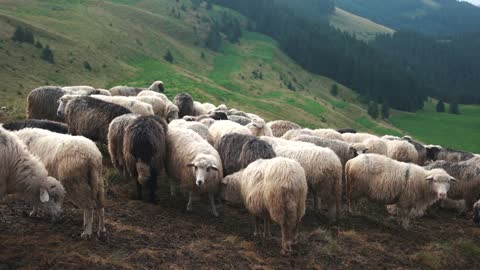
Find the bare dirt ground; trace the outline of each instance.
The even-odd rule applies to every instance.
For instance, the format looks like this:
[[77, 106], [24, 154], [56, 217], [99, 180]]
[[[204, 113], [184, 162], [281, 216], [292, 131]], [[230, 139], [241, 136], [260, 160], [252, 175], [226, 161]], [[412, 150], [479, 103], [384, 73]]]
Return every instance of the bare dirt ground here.
[[416, 221], [409, 230], [404, 230], [393, 220], [389, 218], [384, 209], [367, 203], [360, 204], [360, 213], [354, 216], [346, 216], [339, 224], [329, 225], [324, 215], [314, 213], [308, 208], [300, 230], [299, 243], [290, 257], [280, 255], [279, 228], [275, 226], [273, 239], [254, 238], [251, 218], [245, 210], [228, 206], [222, 206], [220, 218], [211, 216], [206, 200], [196, 201], [194, 213], [185, 212], [186, 200], [181, 195], [171, 199], [167, 185], [158, 190], [158, 206], [130, 199], [129, 184], [115, 183], [107, 189], [107, 206], [106, 210], [108, 239], [100, 240], [95, 237], [90, 240], [81, 240], [80, 235], [83, 223], [81, 210], [66, 206], [64, 218], [56, 223], [51, 223], [48, 217], [34, 218], [27, 217], [31, 206], [10, 199], [0, 205], [0, 269], [303, 269], [480, 269], [480, 229], [474, 226], [469, 216], [459, 216], [450, 212], [440, 211]]

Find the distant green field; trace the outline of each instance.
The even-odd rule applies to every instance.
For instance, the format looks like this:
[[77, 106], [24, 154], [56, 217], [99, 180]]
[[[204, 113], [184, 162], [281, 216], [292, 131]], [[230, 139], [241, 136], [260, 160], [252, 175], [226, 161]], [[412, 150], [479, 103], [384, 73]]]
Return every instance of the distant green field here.
[[416, 113], [395, 112], [390, 121], [397, 127], [407, 132], [416, 137], [425, 143], [432, 144], [437, 144], [458, 149], [480, 153], [480, 106], [474, 106], [460, 105], [461, 115], [454, 115], [446, 113], [439, 113], [435, 112], [435, 105], [432, 101], [425, 104], [425, 109]]

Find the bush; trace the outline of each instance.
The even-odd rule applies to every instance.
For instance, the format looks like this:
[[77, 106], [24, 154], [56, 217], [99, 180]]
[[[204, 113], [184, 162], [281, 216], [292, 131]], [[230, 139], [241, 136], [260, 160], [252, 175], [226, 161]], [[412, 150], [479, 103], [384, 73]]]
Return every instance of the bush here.
[[448, 113], [453, 114], [460, 114], [459, 107], [458, 103], [454, 101], [453, 100], [450, 104]]
[[338, 94], [338, 86], [337, 84], [333, 84], [331, 87], [330, 92], [332, 96], [336, 97]]
[[368, 113], [373, 119], [377, 119], [379, 115], [378, 106], [376, 102], [372, 101], [370, 101], [368, 107]]
[[86, 70], [90, 72], [91, 70], [92, 72], [92, 68], [89, 62], [88, 61], [84, 61], [83, 65]]
[[221, 36], [218, 30], [217, 31], [217, 27], [212, 27], [210, 30], [210, 31], [207, 36], [207, 38], [205, 42], [205, 46], [210, 49], [214, 51], [218, 51], [221, 46], [222, 40]]
[[36, 49], [37, 48], [41, 48], [39, 49], [43, 48], [43, 46], [40, 41], [37, 40], [35, 44]]
[[389, 117], [389, 113], [390, 109], [388, 104], [389, 103], [386, 102], [382, 103], [381, 107], [381, 112], [380, 110], [381, 115], [381, 118], [384, 119], [388, 119]]
[[174, 58], [171, 52], [170, 51], [169, 49], [166, 54], [165, 53], [164, 58], [167, 62], [172, 63], [173, 63], [174, 59]]
[[54, 62], [54, 57], [53, 52], [49, 47], [49, 45], [46, 45], [42, 52], [41, 58], [46, 61], [53, 64]]
[[441, 100], [439, 100], [436, 106], [436, 111], [439, 112], [445, 112], [445, 105], [443, 101]]
[[25, 38], [25, 33], [23, 27], [17, 26], [15, 32], [14, 32], [12, 37], [12, 41], [19, 42], [24, 42]]

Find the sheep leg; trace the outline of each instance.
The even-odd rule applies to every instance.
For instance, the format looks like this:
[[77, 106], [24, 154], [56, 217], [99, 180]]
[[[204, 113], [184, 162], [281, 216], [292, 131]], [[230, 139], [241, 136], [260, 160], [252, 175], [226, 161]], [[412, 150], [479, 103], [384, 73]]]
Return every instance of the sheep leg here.
[[209, 197], [212, 213], [215, 217], [219, 217], [219, 215], [216, 208], [215, 203], [215, 198], [213, 193], [209, 193], [208, 195]]
[[186, 210], [188, 211], [186, 212], [191, 212], [192, 210], [192, 202], [193, 192], [190, 191], [189, 194], [189, 196]]
[[97, 210], [97, 213], [99, 221], [98, 227], [98, 231], [97, 233], [98, 237], [104, 237], [106, 236], [106, 232], [104, 216], [105, 213], [104, 208], [102, 208]]
[[137, 181], [136, 180], [137, 194], [137, 198], [138, 200], [142, 200], [143, 198], [142, 189], [142, 185]]
[[321, 207], [321, 203], [318, 196], [318, 192], [317, 192], [316, 188], [312, 188], [312, 191], [314, 203], [313, 209], [314, 207], [315, 212], [320, 212]]
[[281, 227], [281, 232], [282, 238], [281, 242], [282, 247], [281, 254], [283, 255], [287, 255], [292, 251], [291, 247], [292, 243], [291, 236], [291, 232], [289, 227], [287, 224], [283, 224]]
[[169, 180], [170, 192], [171, 197], [174, 197], [176, 193], [175, 187], [173, 181], [171, 180]]
[[29, 214], [30, 217], [38, 217], [39, 215], [38, 207], [34, 206], [33, 205], [33, 209]]
[[328, 210], [328, 217], [330, 222], [335, 222], [336, 220], [337, 213], [338, 209], [336, 207], [335, 201], [333, 201], [329, 203]]
[[86, 220], [84, 220], [84, 224], [86, 224], [84, 230], [81, 235], [81, 238], [86, 239], [90, 238], [92, 234], [92, 227], [94, 211], [93, 209], [88, 209], [90, 210], [84, 210], [84, 217], [86, 217]]
[[149, 192], [149, 199], [150, 203], [156, 204], [156, 196], [157, 182], [157, 178], [155, 175], [151, 177], [150, 178], [148, 182]]
[[397, 211], [399, 217], [401, 222], [402, 227], [405, 229], [407, 229], [409, 226], [409, 213], [412, 211], [409, 211], [409, 209], [400, 208], [400, 206]]
[[258, 236], [259, 235], [261, 230], [260, 225], [261, 219], [259, 217], [255, 216], [254, 217], [253, 219], [254, 223], [254, 236]]
[[263, 237], [265, 238], [269, 238], [271, 237], [270, 222], [270, 221], [269, 217], [264, 217], [264, 224]]

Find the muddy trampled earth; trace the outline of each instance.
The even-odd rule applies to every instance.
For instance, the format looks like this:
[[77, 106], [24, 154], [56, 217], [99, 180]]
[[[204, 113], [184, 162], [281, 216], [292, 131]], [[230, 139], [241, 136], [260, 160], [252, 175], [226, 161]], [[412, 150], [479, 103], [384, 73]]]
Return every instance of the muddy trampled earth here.
[[329, 224], [324, 215], [313, 213], [309, 205], [300, 230], [299, 242], [291, 256], [281, 256], [280, 251], [279, 228], [274, 226], [272, 239], [254, 238], [251, 218], [245, 210], [225, 205], [220, 208], [221, 217], [215, 218], [210, 213], [207, 200], [201, 199], [194, 203], [194, 213], [185, 212], [186, 198], [182, 196], [170, 197], [168, 187], [163, 184], [157, 192], [159, 200], [157, 205], [131, 199], [130, 185], [123, 182], [109, 185], [107, 192], [106, 220], [108, 233], [107, 239], [97, 239], [84, 240], [80, 238], [83, 224], [82, 211], [66, 204], [63, 218], [53, 224], [47, 216], [36, 218], [27, 217], [31, 207], [20, 201], [16, 202], [10, 197], [0, 204], [0, 269], [305, 269], [480, 269], [480, 228], [474, 226], [469, 215], [465, 216], [442, 210], [436, 211], [415, 222], [406, 231], [381, 208], [366, 202], [360, 204], [357, 215], [344, 217], [338, 224]]

